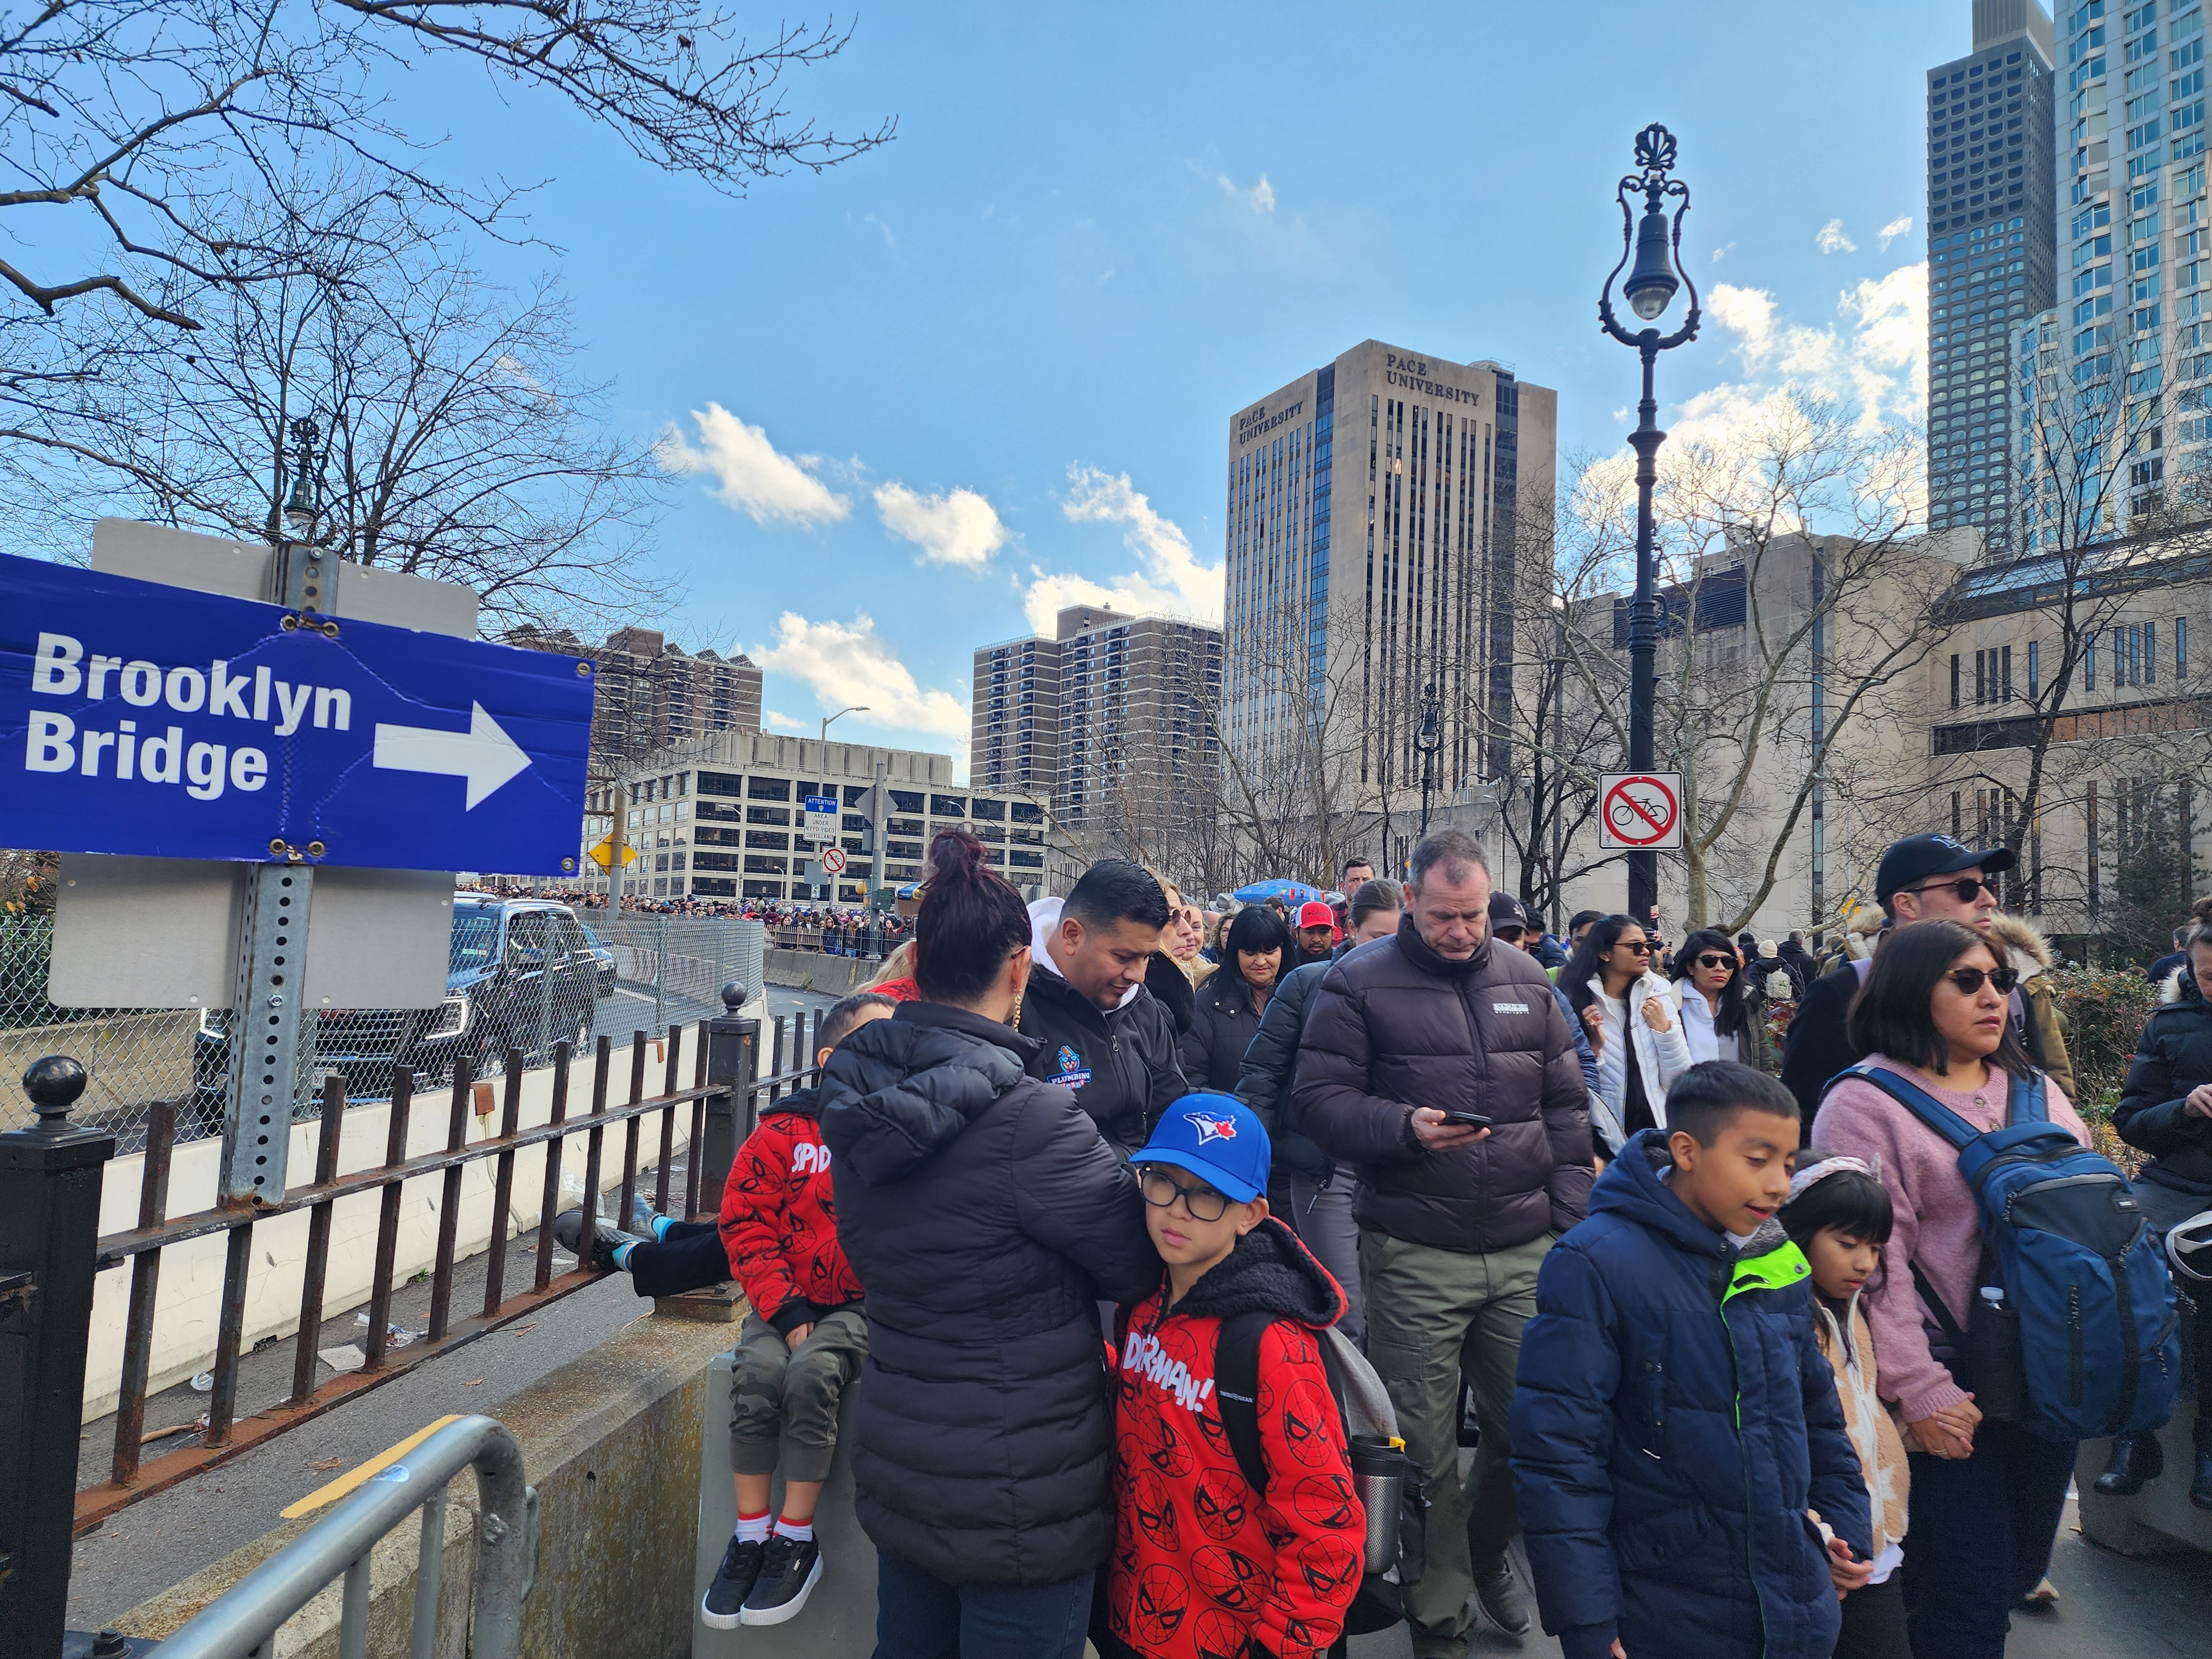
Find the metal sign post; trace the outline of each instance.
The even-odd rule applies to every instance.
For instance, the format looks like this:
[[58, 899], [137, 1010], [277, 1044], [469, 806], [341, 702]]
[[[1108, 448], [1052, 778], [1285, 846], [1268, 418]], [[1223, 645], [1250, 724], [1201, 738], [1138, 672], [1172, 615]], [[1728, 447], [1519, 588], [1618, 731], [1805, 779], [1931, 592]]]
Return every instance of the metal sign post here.
[[[313, 872], [301, 851], [273, 837], [269, 853], [283, 860], [251, 871], [240, 895], [240, 957], [232, 1015], [219, 1203], [228, 1206], [281, 1198], [286, 1184], [293, 1103], [296, 1094], [303, 1004], [301, 990]], [[319, 550], [282, 540], [271, 565], [269, 600], [307, 616], [327, 611], [337, 562]]]

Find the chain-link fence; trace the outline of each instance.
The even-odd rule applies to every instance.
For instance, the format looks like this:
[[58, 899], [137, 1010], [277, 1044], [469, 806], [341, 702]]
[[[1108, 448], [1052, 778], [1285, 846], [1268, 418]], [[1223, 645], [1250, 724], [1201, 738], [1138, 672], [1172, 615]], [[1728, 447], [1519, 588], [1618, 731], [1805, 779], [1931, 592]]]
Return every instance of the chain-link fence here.
[[[395, 1067], [407, 1066], [419, 1091], [451, 1081], [456, 1060], [468, 1058], [479, 1078], [496, 1076], [510, 1048], [522, 1050], [527, 1066], [548, 1065], [559, 1042], [586, 1048], [601, 1034], [617, 1040], [722, 1013], [721, 986], [737, 980], [757, 1000], [764, 983], [765, 928], [756, 921], [574, 912], [563, 904], [460, 894], [456, 899], [446, 1000], [427, 1010], [309, 1010], [301, 1042], [295, 1119], [316, 1116], [325, 1081], [338, 1077], [353, 1101], [388, 1098]], [[18, 1077], [33, 1059], [64, 1053], [85, 1064], [90, 1080], [72, 1121], [112, 1129], [125, 1152], [140, 1148], [149, 1106], [160, 1100], [177, 1105], [179, 1141], [221, 1133], [229, 1060], [230, 1016], [226, 1011], [58, 1009], [46, 996], [53, 928], [50, 915], [1, 915], [0, 927], [0, 1078]], [[29, 1103], [0, 1083], [0, 1129], [29, 1123]]]

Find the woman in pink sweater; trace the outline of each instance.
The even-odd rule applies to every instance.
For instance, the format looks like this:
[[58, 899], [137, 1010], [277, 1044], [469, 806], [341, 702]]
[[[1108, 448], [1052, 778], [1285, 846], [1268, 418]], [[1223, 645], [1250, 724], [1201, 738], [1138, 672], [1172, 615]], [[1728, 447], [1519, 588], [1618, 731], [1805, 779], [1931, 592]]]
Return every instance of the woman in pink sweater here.
[[[1962, 1328], [1978, 1295], [1982, 1241], [1974, 1198], [1959, 1171], [1957, 1151], [1888, 1095], [1869, 1083], [1845, 1079], [1824, 1096], [1818, 1139], [1826, 1150], [1876, 1161], [1896, 1218], [1882, 1271], [1864, 1297], [1880, 1369], [1880, 1393], [1900, 1408], [1911, 1462], [1910, 1527], [1905, 1540], [1904, 1590], [1913, 1650], [1952, 1659], [2000, 1659], [2012, 1610], [2042, 1579], [2061, 1516], [2076, 1449], [1983, 1416], [1915, 1283], [1915, 1268]], [[2014, 974], [1978, 932], [1954, 922], [1931, 920], [1898, 929], [1883, 945], [1848, 1017], [1850, 1039], [1869, 1064], [1899, 1073], [1979, 1128], [2004, 1123], [2010, 1078], [2035, 1075], [2007, 1014]], [[2063, 1092], [2043, 1079], [2047, 1116], [2088, 1145], [2087, 1131]]]

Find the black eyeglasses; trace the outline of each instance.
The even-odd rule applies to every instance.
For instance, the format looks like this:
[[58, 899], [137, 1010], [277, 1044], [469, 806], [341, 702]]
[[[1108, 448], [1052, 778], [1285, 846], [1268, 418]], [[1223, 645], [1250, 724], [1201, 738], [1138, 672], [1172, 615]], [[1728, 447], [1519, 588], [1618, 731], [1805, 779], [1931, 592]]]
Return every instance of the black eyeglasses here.
[[1625, 949], [1641, 956], [1650, 956], [1654, 947], [1649, 940], [1617, 940], [1613, 949]]
[[1950, 980], [1964, 994], [1970, 996], [1978, 995], [1985, 981], [2001, 994], [2008, 996], [2019, 983], [2021, 976], [2019, 970], [2008, 967], [1987, 970], [1972, 968], [1961, 968], [1950, 970], [1943, 976]]
[[1188, 1187], [1178, 1183], [1164, 1166], [1152, 1165], [1145, 1167], [1140, 1173], [1140, 1187], [1145, 1200], [1153, 1206], [1170, 1210], [1180, 1196], [1193, 1219], [1201, 1222], [1219, 1221], [1231, 1201], [1226, 1195], [1203, 1183]]
[[1938, 882], [1904, 890], [1922, 895], [1947, 889], [1954, 892], [1960, 903], [1972, 903], [1986, 890], [1995, 896], [1995, 889], [1978, 878], [1963, 877], [1951, 881]]
[[1697, 965], [1708, 969], [1726, 966], [1733, 969], [1736, 964], [1734, 959], [1726, 955], [1718, 953], [1705, 953], [1695, 958]]

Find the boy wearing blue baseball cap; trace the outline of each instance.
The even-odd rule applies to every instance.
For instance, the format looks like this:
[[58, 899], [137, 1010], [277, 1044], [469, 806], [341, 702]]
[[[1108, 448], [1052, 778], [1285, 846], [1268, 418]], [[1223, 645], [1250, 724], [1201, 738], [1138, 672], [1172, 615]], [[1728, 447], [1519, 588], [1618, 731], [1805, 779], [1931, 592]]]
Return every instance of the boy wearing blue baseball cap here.
[[[1106, 1620], [1115, 1651], [1163, 1659], [1253, 1652], [1305, 1659], [1334, 1645], [1361, 1575], [1365, 1519], [1354, 1493], [1340, 1418], [1315, 1333], [1335, 1322], [1345, 1308], [1342, 1291], [1287, 1227], [1270, 1215], [1265, 1194], [1271, 1155], [1266, 1130], [1251, 1111], [1231, 1096], [1200, 1091], [1171, 1104], [1133, 1163], [1140, 1178], [1150, 1236], [1164, 1267], [1161, 1286], [1124, 1314], [1120, 1331], [1116, 1411], [1116, 1544], [1109, 1565]], [[1256, 1383], [1250, 1398], [1222, 1393], [1216, 1363], [1224, 1320], [1258, 1320]]]

